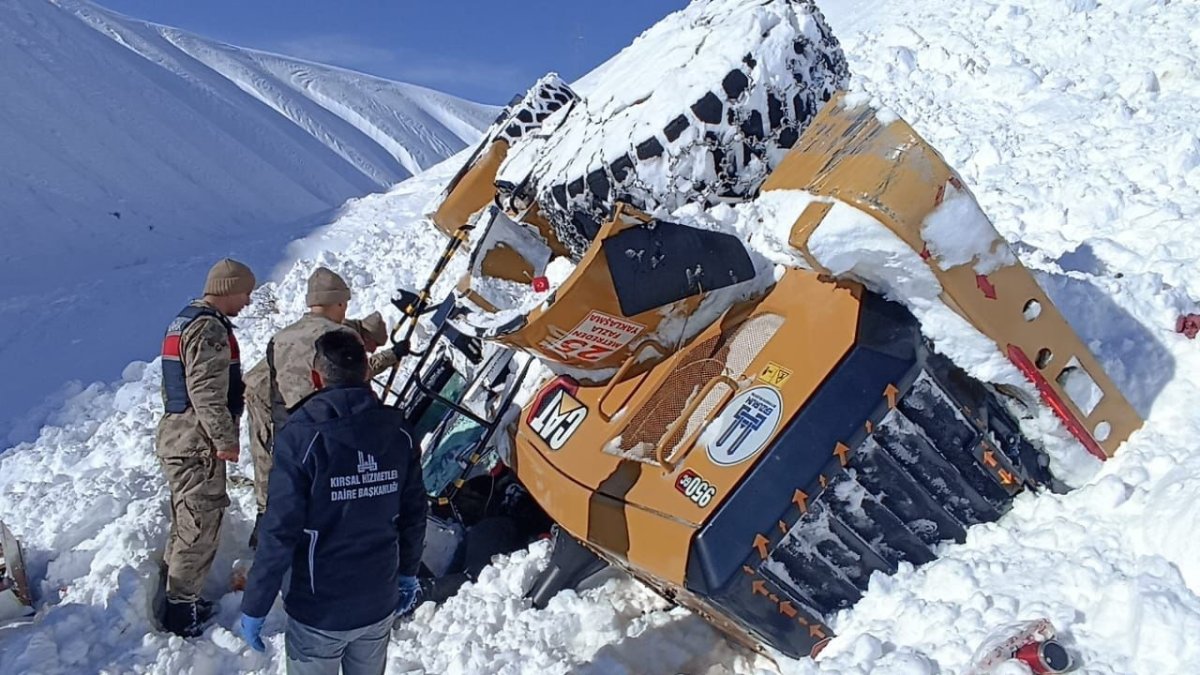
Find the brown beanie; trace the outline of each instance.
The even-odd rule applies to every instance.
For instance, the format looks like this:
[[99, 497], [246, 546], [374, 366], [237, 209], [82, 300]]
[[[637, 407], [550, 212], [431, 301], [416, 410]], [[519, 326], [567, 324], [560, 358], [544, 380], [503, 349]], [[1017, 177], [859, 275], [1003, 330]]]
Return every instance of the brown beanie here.
[[386, 325], [379, 311], [377, 311], [362, 319], [358, 323], [357, 330], [364, 336], [369, 336], [376, 344], [381, 346], [387, 344], [389, 336]]
[[325, 267], [318, 267], [310, 276], [307, 284], [306, 305], [310, 307], [315, 306], [329, 306], [349, 302], [351, 295], [350, 289], [342, 278], [337, 274]]
[[204, 295], [223, 296], [252, 292], [257, 284], [255, 276], [248, 266], [238, 261], [228, 258], [224, 258], [216, 263], [208, 273], [203, 291]]

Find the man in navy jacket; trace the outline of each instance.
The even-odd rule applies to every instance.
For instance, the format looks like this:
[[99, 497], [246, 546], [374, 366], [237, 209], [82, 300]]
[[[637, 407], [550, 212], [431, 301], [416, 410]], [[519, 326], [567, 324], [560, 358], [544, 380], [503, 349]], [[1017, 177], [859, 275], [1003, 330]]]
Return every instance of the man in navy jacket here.
[[383, 673], [393, 615], [411, 611], [419, 596], [416, 578], [424, 541], [427, 506], [417, 448], [402, 413], [381, 404], [368, 385], [366, 351], [357, 336], [337, 330], [317, 339], [313, 378], [319, 390], [298, 404], [277, 436], [266, 511], [260, 527], [259, 542], [242, 601], [241, 634], [253, 648], [263, 651], [260, 630], [289, 569], [291, 578], [283, 599], [288, 618], [285, 639], [289, 674], [337, 673], [340, 664], [346, 674]]

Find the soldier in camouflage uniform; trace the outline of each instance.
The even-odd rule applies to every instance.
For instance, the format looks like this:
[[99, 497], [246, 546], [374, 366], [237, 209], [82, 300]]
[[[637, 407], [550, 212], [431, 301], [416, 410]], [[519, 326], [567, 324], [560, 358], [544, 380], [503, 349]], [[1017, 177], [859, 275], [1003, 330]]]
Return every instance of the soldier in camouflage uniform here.
[[380, 347], [388, 342], [389, 334], [381, 313], [377, 311], [360, 320], [348, 320], [346, 323], [358, 332], [369, 355], [369, 371], [372, 378], [393, 367], [405, 356], [409, 354], [409, 343], [405, 341], [394, 345], [390, 348], [378, 351]]
[[[270, 384], [270, 369], [265, 358], [246, 373], [246, 410], [250, 429], [251, 453], [254, 464], [254, 476], [257, 511], [256, 526], [251, 535], [250, 546], [255, 549], [257, 542], [257, 526], [266, 508], [275, 427], [272, 412]], [[389, 337], [380, 312], [376, 312], [361, 320], [347, 318], [340, 327], [348, 328], [358, 335], [369, 353], [373, 353], [370, 363], [371, 376], [376, 375], [389, 369], [408, 353], [407, 343], [376, 353], [380, 344], [386, 343]], [[326, 306], [316, 305], [310, 314], [281, 332], [287, 331], [303, 323], [318, 327], [314, 331], [337, 329], [331, 325], [319, 323], [312, 318], [314, 314], [327, 316]], [[310, 299], [318, 299], [311, 291], [322, 283], [315, 272], [310, 282]], [[332, 277], [327, 277], [327, 281], [337, 286]]]
[[[269, 370], [266, 360], [262, 359], [245, 374], [245, 411], [249, 427], [250, 449], [253, 464], [256, 502], [258, 516], [265, 512], [267, 497], [267, 480], [272, 464], [271, 454], [273, 446], [274, 429], [271, 417]], [[252, 548], [256, 546], [255, 530], [252, 534], [250, 544]]]
[[201, 600], [200, 593], [215, 556], [224, 509], [228, 506], [225, 462], [239, 461], [238, 421], [243, 408], [243, 389], [238, 347], [231, 320], [248, 304], [256, 279], [247, 265], [225, 258], [212, 267], [206, 280], [203, 297], [185, 307], [167, 329], [162, 352], [164, 414], [156, 434], [156, 450], [171, 492], [171, 527], [165, 554], [167, 606], [163, 624], [167, 630], [186, 637], [198, 635], [211, 612], [211, 603]]

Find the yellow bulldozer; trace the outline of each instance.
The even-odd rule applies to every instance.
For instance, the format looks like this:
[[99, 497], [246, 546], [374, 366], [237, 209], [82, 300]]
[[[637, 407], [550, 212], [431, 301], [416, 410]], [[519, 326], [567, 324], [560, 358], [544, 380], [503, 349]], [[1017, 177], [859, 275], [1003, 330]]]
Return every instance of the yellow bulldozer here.
[[[811, 3], [778, 0], [778, 10], [798, 14], [794, 54], [811, 52], [806, 60], [785, 62], [803, 95], [768, 91], [762, 116], [746, 92], [763, 83], [768, 55], [754, 51], [737, 64], [748, 83], [728, 74], [717, 89], [722, 111], [706, 123], [703, 91], [684, 117], [709, 184], [690, 176], [686, 195], [667, 194], [679, 174], [646, 165], [687, 154], [671, 146], [671, 123], [656, 132], [657, 156], [636, 136], [573, 177], [554, 168], [555, 139], [598, 124], [581, 96], [551, 77], [509, 107], [446, 190], [430, 218], [454, 243], [473, 242], [468, 273], [436, 313], [437, 334], [475, 364], [438, 368], [428, 349], [398, 398], [437, 438], [426, 447], [426, 481], [435, 504], [451, 511], [490, 451], [559, 531], [550, 564], [531, 594], [536, 605], [604, 563], [619, 567], [751, 648], [814, 656], [831, 637], [830, 617], [859, 599], [873, 573], [891, 574], [900, 562], [928, 563], [942, 541], [963, 541], [967, 527], [999, 518], [1021, 490], [1060, 489], [1044, 451], [1022, 433], [1020, 420], [1045, 405], [1088, 453], [1109, 458], [1142, 420], [981, 212], [960, 176], [904, 121], [847, 92], [841, 52]], [[829, 246], [817, 244], [834, 229], [851, 242], [865, 236], [889, 236], [930, 280], [941, 303], [1012, 363], [1029, 382], [1025, 388], [979, 382], [934, 349], [911, 310], [864, 274], [830, 266]], [[741, 212], [751, 229], [703, 226], [695, 213], [768, 201], [794, 208]], [[770, 231], [782, 249], [769, 261], [749, 243], [757, 233]], [[399, 303], [415, 321], [429, 303], [427, 291]], [[729, 127], [737, 131], [720, 147], [704, 142]], [[974, 244], [967, 250], [946, 243], [957, 231]], [[741, 169], [760, 171], [762, 180], [738, 184]], [[657, 187], [633, 179], [665, 174]], [[771, 96], [790, 104], [775, 116]]]

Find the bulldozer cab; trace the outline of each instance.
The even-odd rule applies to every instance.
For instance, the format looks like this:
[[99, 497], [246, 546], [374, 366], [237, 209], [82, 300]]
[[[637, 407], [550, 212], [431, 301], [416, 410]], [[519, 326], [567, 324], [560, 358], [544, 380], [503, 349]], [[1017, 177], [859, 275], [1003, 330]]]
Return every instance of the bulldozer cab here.
[[433, 505], [448, 505], [457, 491], [476, 471], [485, 471], [496, 464], [497, 456], [492, 444], [528, 370], [529, 362], [519, 368], [510, 349], [495, 349], [485, 359], [480, 341], [457, 330], [450, 321], [460, 309], [451, 295], [433, 312], [432, 321], [436, 329], [408, 379], [398, 393], [395, 403], [412, 423], [415, 441], [422, 449], [422, 466], [426, 492]]

